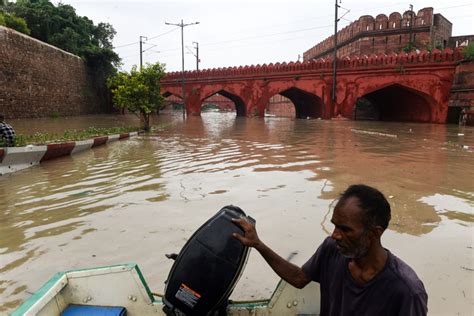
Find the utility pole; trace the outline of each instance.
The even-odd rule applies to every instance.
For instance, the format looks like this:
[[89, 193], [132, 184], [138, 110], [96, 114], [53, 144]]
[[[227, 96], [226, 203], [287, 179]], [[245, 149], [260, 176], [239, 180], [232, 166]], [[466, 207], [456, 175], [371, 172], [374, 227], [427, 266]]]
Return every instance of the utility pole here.
[[196, 56], [195, 54], [196, 60], [196, 70], [199, 70], [199, 61], [200, 63], [199, 54], [199, 44], [198, 42], [194, 42], [192, 43], [197, 45], [193, 47], [196, 49]]
[[410, 49], [414, 47], [413, 34], [413, 30], [412, 32], [413, 26], [413, 13], [414, 15], [413, 9], [413, 5], [411, 4], [409, 5], [410, 9], [410, 13], [409, 30], [409, 43]]
[[143, 60], [142, 56], [143, 52], [142, 46], [143, 42], [142, 39], [148, 40], [148, 38], [144, 36], [140, 36], [139, 39], [140, 58], [140, 70], [142, 70], [143, 64]]
[[185, 85], [184, 63], [184, 27], [186, 26], [199, 24], [199, 22], [195, 22], [186, 24], [185, 25], [182, 19], [181, 23], [177, 24], [165, 22], [166, 25], [172, 25], [181, 27], [181, 32], [182, 60], [182, 88], [183, 108], [183, 119], [185, 119], [186, 106]]
[[334, 40], [333, 61], [333, 76], [332, 95], [332, 99], [334, 107], [336, 104], [336, 86], [337, 82], [336, 80], [337, 60], [337, 25], [339, 20], [338, 17], [338, 11], [339, 5], [337, 4], [337, 0], [335, 0], [335, 17], [334, 36]]

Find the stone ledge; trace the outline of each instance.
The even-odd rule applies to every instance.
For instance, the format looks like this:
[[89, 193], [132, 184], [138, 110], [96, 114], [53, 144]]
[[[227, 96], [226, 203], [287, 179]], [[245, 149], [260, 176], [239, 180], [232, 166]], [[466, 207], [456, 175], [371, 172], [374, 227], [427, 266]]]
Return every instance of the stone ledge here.
[[54, 159], [59, 157], [71, 155], [94, 147], [130, 137], [137, 136], [140, 132], [131, 132], [129, 133], [123, 133], [115, 135], [102, 136], [91, 139], [80, 141], [69, 141], [61, 143], [53, 143], [45, 145], [30, 145], [23, 147], [10, 147], [0, 148], [0, 176], [28, 168], [39, 164], [44, 161]]

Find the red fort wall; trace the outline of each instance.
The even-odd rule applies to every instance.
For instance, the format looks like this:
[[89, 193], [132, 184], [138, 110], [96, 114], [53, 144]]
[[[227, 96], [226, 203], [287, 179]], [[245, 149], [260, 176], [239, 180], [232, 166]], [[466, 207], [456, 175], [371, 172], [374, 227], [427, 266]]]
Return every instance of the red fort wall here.
[[[431, 48], [442, 48], [447, 47], [452, 29], [452, 24], [440, 14], [433, 14], [433, 8], [423, 8], [416, 13], [412, 11], [407, 11], [402, 14], [398, 12], [393, 12], [388, 16], [384, 14], [380, 14], [375, 17], [368, 15], [361, 16], [358, 20], [353, 22], [339, 31], [337, 35], [338, 43], [338, 48], [337, 57], [342, 58], [349, 56], [360, 55], [383, 54], [398, 53], [411, 42], [420, 50]], [[322, 58], [326, 58], [332, 56], [334, 45], [334, 35], [327, 38], [310, 49], [303, 54], [303, 59], [306, 60]]]

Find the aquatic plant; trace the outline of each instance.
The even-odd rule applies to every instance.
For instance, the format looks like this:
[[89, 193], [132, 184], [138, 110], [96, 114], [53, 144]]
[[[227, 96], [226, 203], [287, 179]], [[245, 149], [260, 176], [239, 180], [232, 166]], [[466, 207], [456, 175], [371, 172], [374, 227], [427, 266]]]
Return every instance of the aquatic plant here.
[[[84, 130], [66, 130], [63, 134], [53, 133], [36, 133], [31, 135], [27, 135], [17, 134], [14, 140], [14, 146], [19, 147], [29, 145], [31, 144], [36, 145], [42, 145], [56, 142], [77, 141], [89, 139], [99, 136], [101, 136], [139, 131], [141, 129], [137, 127], [124, 127], [102, 128], [90, 127]], [[0, 147], [2, 147], [1, 143]]]

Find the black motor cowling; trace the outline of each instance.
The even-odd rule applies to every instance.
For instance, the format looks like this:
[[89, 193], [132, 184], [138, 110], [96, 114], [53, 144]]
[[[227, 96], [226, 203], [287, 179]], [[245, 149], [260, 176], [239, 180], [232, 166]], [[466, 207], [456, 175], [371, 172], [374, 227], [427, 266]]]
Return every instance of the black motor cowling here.
[[228, 299], [234, 287], [244, 268], [250, 248], [244, 246], [231, 235], [235, 233], [244, 234], [241, 227], [232, 222], [232, 218], [245, 218], [255, 224], [255, 220], [248, 216], [238, 207], [230, 205], [224, 207], [197, 230], [186, 243], [175, 260], [167, 279], [165, 293], [163, 300], [164, 306], [163, 310], [169, 315], [210, 315], [224, 309]]

